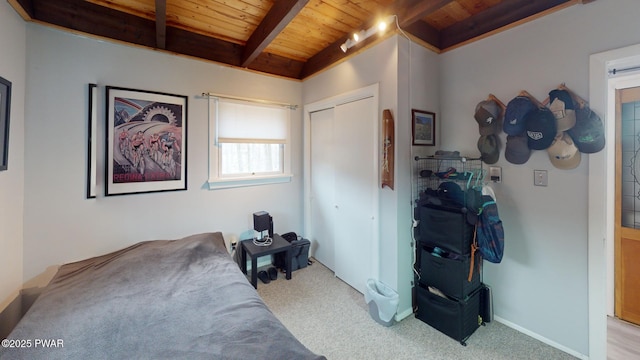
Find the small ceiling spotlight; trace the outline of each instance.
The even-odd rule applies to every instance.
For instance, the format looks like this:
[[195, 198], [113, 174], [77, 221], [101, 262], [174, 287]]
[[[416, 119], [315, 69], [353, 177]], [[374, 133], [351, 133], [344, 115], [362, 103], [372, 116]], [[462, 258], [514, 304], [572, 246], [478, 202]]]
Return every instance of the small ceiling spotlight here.
[[340, 47], [341, 50], [346, 53], [348, 49], [349, 49], [354, 46], [357, 42], [355, 41], [351, 38], [350, 38], [346, 40]]
[[347, 39], [344, 43], [339, 46], [341, 50], [346, 53], [348, 49], [354, 46], [358, 43], [365, 40], [373, 35], [377, 32], [382, 33], [386, 30], [393, 21], [395, 15], [390, 15], [365, 31], [361, 30], [353, 34], [352, 38]]
[[378, 30], [379, 32], [383, 32], [387, 29], [388, 25], [389, 24], [385, 21], [380, 21], [378, 24]]

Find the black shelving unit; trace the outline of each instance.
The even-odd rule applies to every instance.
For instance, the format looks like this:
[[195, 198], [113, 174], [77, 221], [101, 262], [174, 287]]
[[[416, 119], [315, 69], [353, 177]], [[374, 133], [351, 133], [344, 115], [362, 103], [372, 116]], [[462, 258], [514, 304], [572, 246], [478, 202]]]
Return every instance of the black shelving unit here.
[[[428, 189], [437, 189], [440, 184], [445, 181], [452, 181], [458, 184], [464, 189], [469, 185], [474, 185], [484, 180], [484, 178], [481, 158], [455, 157], [451, 158], [445, 157], [428, 156], [430, 157], [415, 157], [417, 173], [417, 189], [419, 194]], [[450, 173], [450, 169], [455, 169], [446, 178], [446, 173]], [[471, 176], [471, 181], [468, 180]]]
[[465, 204], [466, 190], [471, 186], [476, 186], [483, 181], [482, 161], [478, 158], [456, 157], [458, 158], [416, 157], [418, 174], [417, 185], [418, 195], [414, 215], [417, 225], [414, 230], [416, 239], [414, 273], [415, 273], [414, 300], [415, 317], [465, 345], [467, 340], [479, 326], [484, 324], [480, 315], [480, 298], [482, 285], [479, 267], [481, 259], [478, 253], [472, 254], [471, 247], [473, 240], [474, 228], [467, 220], [467, 210]]

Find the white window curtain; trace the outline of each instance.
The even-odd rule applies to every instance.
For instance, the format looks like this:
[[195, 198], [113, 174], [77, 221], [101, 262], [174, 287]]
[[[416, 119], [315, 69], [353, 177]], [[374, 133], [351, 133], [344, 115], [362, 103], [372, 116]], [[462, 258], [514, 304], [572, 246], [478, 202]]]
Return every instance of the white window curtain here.
[[285, 144], [288, 135], [289, 109], [265, 105], [243, 103], [235, 101], [220, 99], [218, 102], [218, 142], [225, 143], [236, 143], [240, 142], [249, 143], [260, 143]]
[[226, 98], [214, 98], [210, 109], [213, 139], [210, 154], [211, 158], [210, 177], [209, 185], [211, 189], [268, 183], [290, 181], [289, 166], [290, 156], [288, 147], [290, 131], [290, 117], [291, 109], [287, 107]]

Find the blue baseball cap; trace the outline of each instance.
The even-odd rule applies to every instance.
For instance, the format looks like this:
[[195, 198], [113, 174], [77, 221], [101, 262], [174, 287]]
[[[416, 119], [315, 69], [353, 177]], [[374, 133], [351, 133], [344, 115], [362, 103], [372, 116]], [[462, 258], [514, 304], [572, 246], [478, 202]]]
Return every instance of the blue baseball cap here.
[[508, 103], [505, 112], [503, 124], [503, 131], [508, 135], [514, 136], [523, 134], [526, 130], [525, 118], [527, 114], [537, 109], [537, 107], [528, 96], [517, 96]]
[[540, 107], [535, 110], [528, 113], [525, 120], [526, 132], [528, 139], [528, 147], [533, 150], [544, 150], [551, 146], [557, 134], [557, 119], [549, 109], [545, 107]]

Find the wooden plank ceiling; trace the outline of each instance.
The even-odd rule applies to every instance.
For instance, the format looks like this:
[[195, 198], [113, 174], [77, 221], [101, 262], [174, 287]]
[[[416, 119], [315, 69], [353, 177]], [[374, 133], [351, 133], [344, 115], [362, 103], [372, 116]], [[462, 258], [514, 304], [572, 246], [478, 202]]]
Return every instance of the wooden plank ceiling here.
[[356, 32], [371, 28], [381, 19], [392, 20], [386, 34], [392, 34], [397, 24], [416, 41], [437, 52], [449, 50], [518, 24], [574, 4], [591, 2], [592, 0], [325, 0], [9, 0], [12, 6], [27, 20], [96, 36], [212, 61], [251, 70], [294, 79], [303, 79], [321, 71], [379, 40], [382, 35], [377, 33], [344, 52], [340, 47]]

